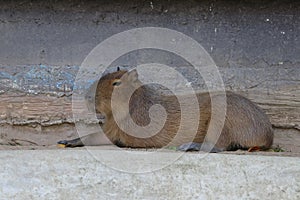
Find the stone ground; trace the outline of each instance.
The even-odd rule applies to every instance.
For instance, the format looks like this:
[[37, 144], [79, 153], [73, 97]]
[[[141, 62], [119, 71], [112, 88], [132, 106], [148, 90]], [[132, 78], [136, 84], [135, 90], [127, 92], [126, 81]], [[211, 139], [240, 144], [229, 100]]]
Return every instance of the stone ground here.
[[75, 128], [72, 124], [45, 127], [35, 126], [14, 126], [4, 125], [0, 126], [0, 186], [0, 199], [41, 199], [68, 199], [71, 195], [81, 199], [225, 199], [300, 199], [300, 173], [299, 169], [300, 153], [300, 131], [296, 129], [275, 129], [274, 149], [279, 149], [283, 152], [268, 151], [254, 152], [241, 151], [225, 152], [215, 154], [207, 154], [195, 152], [183, 153], [170, 149], [164, 149], [152, 155], [153, 149], [120, 149], [112, 145], [74, 148], [61, 148], [56, 145], [57, 140], [77, 138]]
[[300, 196], [300, 179], [299, 158], [294, 157], [235, 155], [213, 154], [182, 154], [178, 152], [160, 152], [153, 154], [149, 152], [139, 152], [111, 150], [103, 150], [95, 149], [89, 151], [78, 149], [65, 150], [18, 150], [0, 151], [0, 199], [68, 199], [73, 196], [77, 199], [205, 199], [293, 199], [298, 200]]
[[[0, 150], [38, 150], [57, 149], [61, 149], [56, 143], [57, 141], [65, 139], [72, 139], [77, 137], [75, 127], [71, 124], [63, 124], [63, 125], [44, 127], [36, 126], [38, 127], [19, 126], [15, 126], [3, 125], [0, 127], [1, 131], [0, 136]], [[275, 128], [275, 135], [273, 147], [273, 150], [256, 152], [249, 152], [240, 150], [236, 151], [228, 152], [222, 152], [225, 154], [239, 154], [262, 155], [290, 156], [300, 157], [300, 131], [296, 129], [281, 129]], [[100, 149], [109, 150], [118, 148], [111, 145], [105, 145], [101, 146], [97, 146], [91, 147], [93, 149]], [[81, 147], [77, 149], [84, 149], [87, 147]], [[276, 152], [279, 150], [281, 152]]]

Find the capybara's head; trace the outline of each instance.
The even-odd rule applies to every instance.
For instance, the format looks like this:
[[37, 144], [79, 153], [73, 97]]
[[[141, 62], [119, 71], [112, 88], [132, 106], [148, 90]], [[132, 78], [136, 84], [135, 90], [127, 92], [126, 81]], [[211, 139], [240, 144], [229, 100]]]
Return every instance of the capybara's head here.
[[[97, 87], [95, 95], [95, 105], [96, 113], [100, 114], [105, 115], [105, 117], [112, 117], [112, 110], [111, 105], [118, 111], [118, 115], [121, 115], [126, 105], [127, 109], [129, 105], [128, 99], [129, 100], [131, 95], [131, 91], [135, 90], [142, 84], [138, 79], [138, 75], [136, 69], [130, 71], [120, 70], [115, 72], [104, 75], [99, 81]], [[112, 100], [112, 96], [114, 97]]]

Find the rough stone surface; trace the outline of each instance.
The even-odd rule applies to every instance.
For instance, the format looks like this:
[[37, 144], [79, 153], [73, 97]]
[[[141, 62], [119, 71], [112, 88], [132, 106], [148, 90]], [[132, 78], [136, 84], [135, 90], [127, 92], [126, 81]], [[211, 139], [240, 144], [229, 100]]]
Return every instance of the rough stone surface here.
[[[219, 68], [227, 89], [242, 92], [248, 97], [258, 103], [266, 110], [275, 126], [299, 129], [300, 109], [299, 96], [300, 64], [300, 42], [299, 38], [300, 28], [299, 2], [274, 0], [230, 2], [224, 0], [208, 1], [133, 1], [125, 2], [120, 0], [110, 1], [26, 1], [0, 1], [0, 85], [1, 101], [16, 102], [12, 99], [7, 98], [8, 92], [15, 91], [20, 95], [29, 94], [51, 94], [59, 97], [71, 95], [77, 70], [84, 59], [93, 48], [111, 35], [133, 28], [151, 26], [168, 28], [179, 31], [191, 37], [200, 43], [211, 56]], [[196, 87], [205, 88], [202, 78], [190, 68], [187, 62], [175, 56], [162, 51], [149, 50], [132, 52], [121, 57], [114, 62], [112, 66], [120, 65], [133, 66], [153, 61], [174, 67], [193, 83]], [[48, 124], [70, 121], [68, 117], [69, 102], [63, 100], [56, 100], [62, 104], [50, 104], [48, 114], [49, 121], [40, 118], [39, 112], [28, 111], [25, 107], [30, 108], [26, 103], [18, 108], [17, 112], [23, 115], [15, 114], [13, 110], [8, 107], [0, 107], [1, 121], [7, 123], [15, 122], [21, 124], [31, 123]], [[49, 114], [54, 106], [58, 106], [52, 110], [63, 110], [60, 120], [55, 113]], [[170, 81], [175, 79], [166, 75], [165, 81]], [[27, 100], [21, 100], [18, 104], [22, 104]]]
[[88, 52], [97, 44], [113, 34], [136, 27], [155, 26], [170, 28], [180, 31], [196, 39], [211, 53], [218, 66], [266, 67], [275, 65], [290, 66], [300, 64], [299, 56], [300, 46], [298, 38], [299, 34], [299, 2], [274, 0], [229, 2], [225, 0], [209, 1], [164, 1], [160, 0], [156, 1], [138, 0], [126, 2], [121, 0], [107, 1], [82, 1], [78, 0], [72, 1], [31, 1], [27, 0], [22, 2], [16, 1], [1, 1], [0, 19], [1, 47], [0, 55], [1, 65], [15, 66], [33, 64], [44, 64], [56, 66], [71, 65], [80, 65]]
[[[8, 84], [13, 88], [32, 93], [58, 91], [66, 94], [71, 91], [76, 72], [84, 59], [91, 50], [105, 39], [117, 33], [133, 28], [151, 26], [169, 28], [179, 31], [193, 38], [203, 46], [219, 67], [227, 87], [235, 90], [264, 89], [268, 91], [284, 89], [286, 87], [292, 88], [299, 83], [299, 67], [300, 41], [298, 37], [300, 30], [299, 10], [300, 4], [294, 1], [266, 0], [258, 2], [253, 1], [234, 3], [223, 0], [213, 1], [191, 1], [183, 2], [179, 0], [173, 1], [136, 1], [124, 2], [119, 0], [111, 1], [76, 1], [21, 1], [4, 1], [0, 2], [0, 40], [1, 44], [0, 55], [0, 83], [1, 92], [7, 91]], [[133, 66], [154, 60], [177, 68], [197, 85], [201, 83], [197, 74], [193, 74], [187, 67], [187, 63], [165, 52], [157, 51], [133, 52], [115, 61], [113, 65], [129, 65]]]
[[[152, 155], [147, 152], [139, 152], [143, 159], [135, 160], [130, 160], [130, 155], [118, 150], [55, 150], [33, 151], [26, 150], [24, 151], [0, 151], [0, 199], [67, 199], [71, 198], [82, 199], [296, 199], [300, 199], [300, 159], [295, 157], [286, 157], [212, 154], [206, 155], [189, 153], [182, 156], [174, 162], [170, 162], [171, 157], [182, 155], [174, 152], [162, 152]], [[155, 171], [144, 173], [128, 173], [115, 170], [106, 166], [124, 166], [130, 171], [144, 172], [142, 166], [148, 169], [156, 168], [158, 163], [168, 166]], [[99, 156], [106, 160], [105, 165], [98, 160]], [[154, 158], [155, 162], [146, 162]]]

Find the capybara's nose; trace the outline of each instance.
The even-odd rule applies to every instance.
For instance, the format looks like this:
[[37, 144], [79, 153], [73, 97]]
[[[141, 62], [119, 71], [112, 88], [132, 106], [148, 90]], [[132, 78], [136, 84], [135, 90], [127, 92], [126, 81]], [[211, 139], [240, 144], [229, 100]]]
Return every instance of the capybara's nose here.
[[97, 112], [96, 116], [100, 123], [104, 124], [105, 122], [105, 118], [106, 118], [104, 114], [98, 113]]

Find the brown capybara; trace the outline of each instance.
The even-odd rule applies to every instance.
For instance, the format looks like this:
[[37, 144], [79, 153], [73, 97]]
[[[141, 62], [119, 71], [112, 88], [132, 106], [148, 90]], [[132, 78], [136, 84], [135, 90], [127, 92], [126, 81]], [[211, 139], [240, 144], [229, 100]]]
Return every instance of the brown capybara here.
[[[95, 104], [96, 114], [105, 118], [105, 122], [100, 124], [102, 129], [109, 140], [114, 144], [120, 147], [143, 148], [159, 148], [167, 146], [178, 146], [180, 150], [202, 150], [212, 152], [217, 152], [227, 150], [246, 149], [254, 147], [261, 149], [266, 149], [270, 148], [273, 142], [273, 131], [271, 123], [265, 113], [256, 105], [246, 98], [231, 92], [226, 92], [226, 102], [222, 101], [213, 109], [220, 109], [226, 107], [225, 121], [223, 124], [217, 116], [212, 116], [212, 108], [211, 104], [212, 100], [222, 99], [220, 94], [198, 93], [196, 95], [199, 105], [200, 114], [198, 128], [193, 127], [194, 123], [189, 124], [195, 117], [195, 113], [183, 114], [178, 100], [178, 96], [162, 94], [152, 87], [148, 85], [144, 85], [138, 78], [136, 69], [129, 71], [119, 70], [119, 71], [107, 74], [100, 79], [96, 88], [95, 99]], [[162, 106], [165, 110], [166, 116], [164, 123], [160, 130], [153, 134], [145, 133], [133, 134], [129, 133], [132, 120], [137, 126], [146, 127], [152, 120], [150, 112], [152, 106], [157, 104]], [[59, 141], [59, 143], [71, 147], [88, 145], [97, 145], [94, 139], [95, 135], [92, 134], [80, 139]], [[183, 95], [179, 97], [181, 98], [184, 105], [189, 106], [190, 95]], [[117, 97], [113, 105], [115, 112], [113, 116], [111, 99], [113, 91]], [[213, 133], [214, 130], [221, 130], [220, 136], [216, 138], [217, 133]], [[134, 91], [128, 101], [126, 96], [131, 92], [128, 91]], [[183, 117], [186, 124], [180, 124]]]

